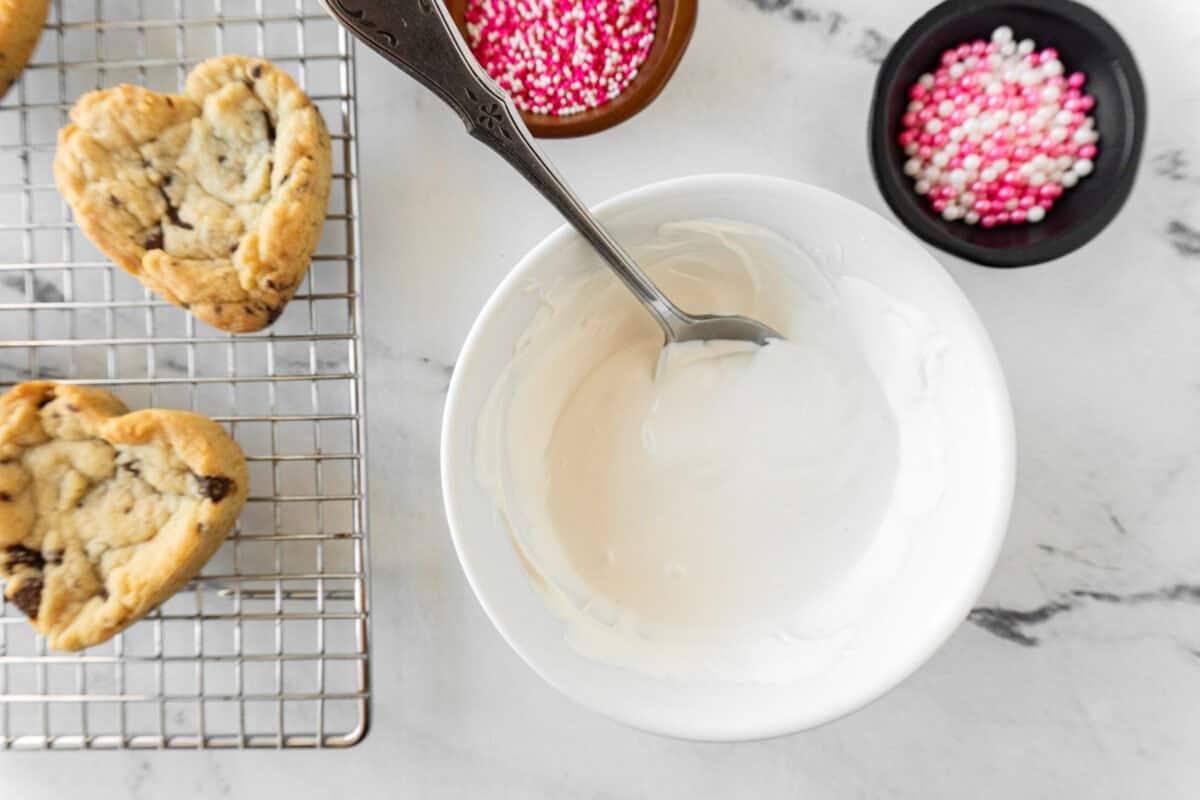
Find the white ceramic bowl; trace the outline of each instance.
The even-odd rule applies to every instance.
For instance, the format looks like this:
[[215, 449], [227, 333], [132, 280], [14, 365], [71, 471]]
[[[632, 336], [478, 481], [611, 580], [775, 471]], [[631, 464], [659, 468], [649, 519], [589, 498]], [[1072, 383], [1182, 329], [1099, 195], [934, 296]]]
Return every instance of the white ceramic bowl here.
[[571, 698], [618, 721], [661, 734], [702, 740], [736, 740], [768, 737], [813, 727], [862, 707], [895, 686], [932, 655], [964, 619], [993, 566], [1006, 529], [1014, 482], [1014, 436], [1009, 400], [1000, 367], [985, 330], [959, 288], [916, 240], [869, 210], [825, 190], [785, 180], [749, 175], [710, 175], [673, 180], [638, 189], [604, 203], [596, 211], [624, 243], [637, 243], [666, 221], [711, 217], [734, 219], [765, 226], [805, 246], [843, 252], [844, 272], [866, 278], [899, 300], [924, 311], [949, 341], [941, 386], [950, 424], [947, 493], [938, 513], [950, 524], [932, 525], [928, 537], [917, 537], [898, 576], [864, 623], [856, 644], [828, 670], [784, 685], [687, 683], [657, 679], [581, 657], [565, 643], [562, 624], [549, 612], [523, 570], [489, 497], [474, 476], [474, 442], [479, 411], [539, 304], [536, 294], [524, 290], [528, 283], [587, 268], [600, 269], [579, 237], [566, 227], [558, 229], [523, 258], [494, 293], [471, 330], [454, 372], [444, 416], [441, 451], [444, 500], [455, 546], [471, 586], [499, 632], [540, 676]]

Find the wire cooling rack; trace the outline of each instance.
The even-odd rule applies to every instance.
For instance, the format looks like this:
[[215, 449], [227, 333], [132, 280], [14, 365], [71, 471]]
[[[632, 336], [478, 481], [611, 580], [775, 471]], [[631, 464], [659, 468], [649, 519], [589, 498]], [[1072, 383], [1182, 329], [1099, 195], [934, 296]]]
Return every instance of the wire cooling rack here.
[[[11, 605], [0, 615], [0, 749], [335, 747], [357, 744], [368, 725], [367, 562], [365, 535], [363, 432], [353, 50], [348, 38], [313, 0], [56, 0], [32, 64], [0, 105], [0, 391], [20, 381], [44, 377], [111, 388], [133, 409], [150, 406], [194, 410], [225, 424], [247, 453], [251, 474], [250, 497], [236, 531], [195, 581], [143, 621], [109, 642], [76, 655], [50, 652]], [[275, 325], [264, 333], [230, 336], [163, 302], [103, 257], [78, 230], [54, 187], [51, 168], [56, 134], [76, 97], [89, 90], [125, 82], [176, 92], [194, 63], [223, 52], [265, 57], [293, 74], [320, 108], [333, 136], [334, 177], [329, 216], [307, 280]]]

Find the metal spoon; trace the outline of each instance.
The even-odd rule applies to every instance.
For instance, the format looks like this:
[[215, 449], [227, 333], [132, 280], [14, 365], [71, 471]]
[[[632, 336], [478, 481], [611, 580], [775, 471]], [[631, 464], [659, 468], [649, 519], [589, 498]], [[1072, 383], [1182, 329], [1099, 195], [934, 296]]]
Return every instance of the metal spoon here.
[[768, 339], [783, 337], [768, 326], [743, 316], [689, 315], [670, 301], [570, 189], [535, 144], [512, 100], [476, 62], [441, 0], [320, 0], [330, 13], [357, 38], [430, 89], [461, 116], [469, 134], [501, 155], [539, 191], [582, 234], [662, 326], [667, 343], [700, 340], [742, 340], [764, 345]]

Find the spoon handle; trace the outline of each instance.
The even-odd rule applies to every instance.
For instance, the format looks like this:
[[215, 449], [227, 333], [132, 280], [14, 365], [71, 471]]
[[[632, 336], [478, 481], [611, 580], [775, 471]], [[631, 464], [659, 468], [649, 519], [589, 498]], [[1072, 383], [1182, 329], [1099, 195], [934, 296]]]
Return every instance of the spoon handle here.
[[331, 14], [362, 42], [427, 87], [458, 113], [471, 136], [498, 153], [548, 199], [595, 249], [660, 323], [668, 341], [676, 341], [676, 332], [691, 319], [662, 294], [645, 273], [575, 195], [538, 148], [511, 99], [477, 63], [441, 0], [321, 0]]

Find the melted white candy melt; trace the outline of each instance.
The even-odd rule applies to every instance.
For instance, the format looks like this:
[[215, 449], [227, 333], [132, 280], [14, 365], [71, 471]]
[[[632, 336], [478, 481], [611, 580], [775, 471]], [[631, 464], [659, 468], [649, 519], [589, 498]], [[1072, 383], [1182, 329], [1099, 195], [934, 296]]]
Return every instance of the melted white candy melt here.
[[944, 484], [936, 376], [944, 342], [924, 317], [860, 278], [832, 277], [803, 250], [766, 229], [741, 223], [708, 220], [665, 225], [654, 241], [634, 252], [660, 287], [682, 307], [697, 313], [741, 313], [766, 321], [787, 337], [763, 347], [728, 342], [686, 343], [662, 348], [659, 328], [622, 286], [601, 266], [539, 289], [545, 302], [487, 401], [477, 426], [477, 472], [507, 524], [527, 572], [565, 626], [571, 646], [588, 657], [656, 675], [782, 682], [828, 665], [850, 642], [873, 597], [895, 573], [922, 516], [936, 508]]

